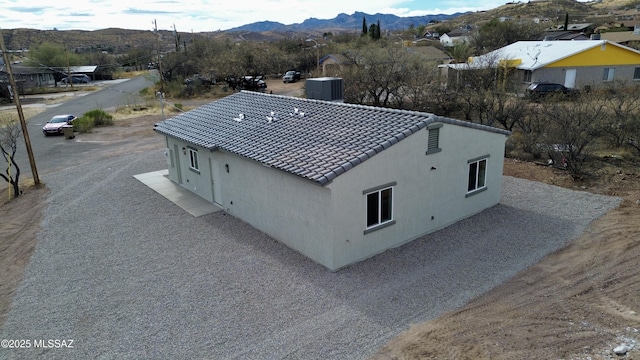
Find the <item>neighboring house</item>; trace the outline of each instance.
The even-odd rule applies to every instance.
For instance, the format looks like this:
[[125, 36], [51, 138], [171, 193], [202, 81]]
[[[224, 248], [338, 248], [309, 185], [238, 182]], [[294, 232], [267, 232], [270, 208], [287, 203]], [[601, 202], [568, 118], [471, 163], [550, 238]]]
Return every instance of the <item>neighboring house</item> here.
[[[452, 59], [445, 52], [433, 46], [420, 44], [418, 47], [418, 41], [413, 41], [405, 40], [400, 46], [408, 52], [419, 56], [426, 61], [434, 61], [440, 64], [447, 63]], [[319, 63], [322, 70], [322, 76], [327, 77], [340, 76], [345, 66], [349, 66], [354, 64], [354, 61], [346, 56], [341, 54], [329, 54], [319, 60]], [[357, 52], [353, 52], [349, 55], [359, 59]]]
[[570, 31], [547, 31], [541, 36], [540, 40], [548, 41], [571, 40], [588, 40], [591, 38], [583, 33], [581, 33]]
[[457, 78], [465, 78], [451, 70], [464, 71], [479, 69], [503, 67], [516, 69], [515, 76], [521, 78], [524, 85], [534, 82], [546, 82], [559, 83], [571, 88], [582, 88], [586, 86], [598, 86], [615, 81], [627, 82], [640, 81], [640, 51], [615, 43], [604, 40], [586, 40], [582, 41], [520, 41], [481, 56], [473, 57], [465, 64], [448, 64], [450, 81]]
[[458, 43], [468, 43], [470, 40], [471, 30], [467, 28], [458, 28], [448, 33], [441, 35], [439, 40], [443, 46], [451, 47]]
[[431, 40], [437, 40], [440, 38], [440, 34], [438, 32], [431, 30], [427, 30], [424, 32], [422, 37]]
[[218, 205], [227, 212], [328, 268], [336, 270], [435, 231], [497, 204], [500, 199], [505, 141], [510, 132], [499, 129], [424, 113], [242, 91], [158, 123], [154, 130], [165, 137], [169, 177], [173, 182]]
[[58, 76], [57, 80], [67, 76], [67, 73], [74, 75], [86, 75], [92, 80], [113, 80], [113, 73], [112, 69], [108, 66], [99, 65], [86, 65], [84, 66], [80, 66], [60, 67], [55, 69], [58, 71]]
[[451, 57], [443, 51], [433, 46], [413, 46], [409, 47], [406, 47], [406, 51], [410, 53], [415, 54], [425, 61], [429, 61], [436, 62], [439, 64], [448, 63], [451, 61]]
[[345, 56], [341, 54], [330, 54], [323, 57], [319, 60], [319, 64], [322, 70], [322, 76], [336, 76], [340, 75], [343, 69], [343, 66], [353, 64], [353, 61], [349, 59]]
[[639, 27], [633, 31], [615, 32], [606, 32], [599, 34], [602, 40], [606, 40], [620, 44], [629, 46], [633, 45], [634, 48], [638, 48], [640, 45], [640, 27]]
[[552, 31], [569, 31], [577, 33], [589, 33], [593, 32], [594, 28], [594, 24], [592, 23], [572, 23], [568, 24], [567, 29], [564, 28], [564, 23], [552, 27]]
[[[50, 86], [55, 84], [54, 76], [55, 72], [47, 68], [41, 67], [29, 67], [16, 64], [11, 64], [11, 70], [19, 93], [22, 94], [26, 91], [34, 88]], [[0, 66], [0, 83], [9, 83], [9, 76], [7, 67], [3, 62]]]

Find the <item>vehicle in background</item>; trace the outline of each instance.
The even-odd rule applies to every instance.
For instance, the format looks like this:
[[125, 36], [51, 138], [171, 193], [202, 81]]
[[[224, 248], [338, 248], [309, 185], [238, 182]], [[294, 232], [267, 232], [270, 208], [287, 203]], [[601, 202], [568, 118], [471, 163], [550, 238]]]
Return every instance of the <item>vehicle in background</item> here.
[[230, 76], [225, 78], [225, 80], [230, 88], [234, 90], [244, 90], [257, 91], [264, 92], [267, 87], [266, 81], [265, 83], [266, 76], [262, 75], [247, 75], [239, 78]]
[[577, 94], [577, 90], [566, 87], [564, 85], [555, 83], [531, 83], [527, 88], [527, 93], [530, 98], [536, 99], [544, 96], [551, 95], [560, 95], [558, 94], [567, 95], [573, 95]]
[[289, 70], [283, 75], [283, 79], [282, 77], [284, 83], [294, 82], [301, 79], [301, 73], [298, 71], [293, 70]]
[[[74, 83], [90, 83], [91, 79], [85, 74], [79, 74], [75, 75], [71, 75], [71, 82]], [[69, 83], [69, 77], [65, 77], [60, 80], [60, 84], [65, 84]]]
[[72, 125], [76, 117], [70, 114], [64, 115], [56, 115], [51, 118], [43, 127], [43, 133], [45, 136], [52, 135], [60, 135], [64, 133], [64, 127], [68, 125]]

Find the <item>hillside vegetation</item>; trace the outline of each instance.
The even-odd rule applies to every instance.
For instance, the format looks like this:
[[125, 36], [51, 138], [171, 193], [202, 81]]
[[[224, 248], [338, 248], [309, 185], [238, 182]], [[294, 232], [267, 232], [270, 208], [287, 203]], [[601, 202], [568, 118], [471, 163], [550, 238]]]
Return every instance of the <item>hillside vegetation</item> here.
[[[8, 49], [27, 49], [45, 42], [59, 44], [76, 52], [97, 52], [104, 51], [116, 54], [127, 53], [133, 49], [146, 48], [161, 49], [161, 51], [171, 51], [175, 47], [173, 30], [158, 30], [156, 34], [150, 25], [149, 30], [135, 30], [111, 28], [92, 31], [76, 30], [41, 30], [21, 28], [13, 29], [3, 29], [2, 33]], [[565, 14], [569, 14], [570, 22], [574, 23], [591, 22], [598, 24], [625, 19], [634, 19], [640, 22], [640, 12], [635, 9], [640, 0], [604, 0], [600, 2], [580, 2], [572, 0], [557, 0], [549, 1], [539, 0], [537, 1], [513, 1], [491, 10], [471, 13], [459, 16], [446, 22], [447, 26], [452, 29], [466, 24], [479, 25], [498, 17], [507, 17], [517, 20], [545, 19], [553, 26], [557, 22], [563, 23]], [[336, 35], [342, 33], [354, 33], [354, 27], [340, 27], [332, 20], [316, 21], [318, 27], [313, 29], [301, 29], [293, 25], [285, 27], [282, 31], [251, 32], [247, 31], [216, 31], [195, 33], [185, 32], [176, 29], [182, 42], [189, 43], [198, 38], [214, 38], [219, 40], [265, 42], [295, 38], [320, 37], [325, 33], [330, 32]], [[416, 28], [430, 24], [414, 24]], [[383, 30], [385, 24], [381, 23]]]

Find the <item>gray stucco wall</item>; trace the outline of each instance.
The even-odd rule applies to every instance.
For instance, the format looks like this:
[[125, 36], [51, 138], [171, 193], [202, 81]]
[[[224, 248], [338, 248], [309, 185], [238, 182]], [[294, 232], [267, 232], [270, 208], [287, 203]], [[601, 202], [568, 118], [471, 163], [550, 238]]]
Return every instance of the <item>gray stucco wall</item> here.
[[[603, 78], [604, 67], [600, 66], [592, 67], [558, 68], [542, 68], [533, 72], [531, 82], [548, 82], [564, 84], [566, 71], [568, 69], [576, 69], [576, 88], [580, 89], [586, 86], [590, 86], [594, 87], [601, 86], [612, 81], [604, 81]], [[635, 68], [640, 67], [640, 64], [629, 66], [611, 66], [615, 71], [613, 81], [625, 82], [630, 83], [635, 80], [633, 78]]]
[[[333, 196], [332, 222], [335, 235], [334, 269], [342, 267], [415, 239], [479, 212], [498, 203], [501, 191], [504, 147], [507, 136], [448, 124], [444, 124], [440, 131], [440, 152], [426, 156], [428, 130], [422, 130], [335, 179], [329, 186]], [[363, 190], [396, 181], [394, 189], [394, 225], [365, 234], [366, 222], [365, 216], [366, 200]], [[487, 190], [467, 197], [468, 169], [468, 160], [489, 154], [487, 174]]]
[[[183, 181], [181, 185], [210, 201], [215, 197], [216, 202], [228, 213], [239, 218], [265, 233], [327, 267], [332, 263], [331, 235], [332, 227], [329, 221], [331, 195], [330, 190], [276, 169], [270, 168], [236, 155], [222, 151], [210, 151], [200, 148], [198, 153], [201, 172], [198, 174], [188, 170], [188, 157], [181, 152], [182, 147], [187, 145], [172, 138], [168, 138], [168, 149], [173, 149], [176, 144], [179, 150], [178, 157], [180, 165], [169, 166], [169, 179], [178, 183], [178, 173], [182, 173]], [[210, 185], [210, 174], [213, 174], [213, 185]]]
[[[168, 161], [170, 179], [178, 183], [180, 171], [182, 178], [182, 185], [209, 200], [213, 199], [228, 212], [328, 268], [335, 270], [407, 242], [479, 212], [498, 203], [500, 199], [505, 135], [458, 126], [445, 123], [440, 129], [440, 152], [426, 156], [428, 131], [423, 129], [336, 178], [333, 182], [323, 187], [281, 171], [264, 166], [236, 155], [219, 151], [198, 150], [201, 171], [199, 175], [188, 170], [188, 158], [180, 151], [185, 144], [171, 138], [167, 140], [169, 149], [178, 148], [177, 160]], [[365, 234], [366, 224], [366, 197], [362, 191], [395, 181], [393, 197], [393, 217], [395, 224]], [[468, 160], [487, 155], [487, 190], [467, 197]], [[214, 174], [214, 185], [210, 185], [210, 174]]]

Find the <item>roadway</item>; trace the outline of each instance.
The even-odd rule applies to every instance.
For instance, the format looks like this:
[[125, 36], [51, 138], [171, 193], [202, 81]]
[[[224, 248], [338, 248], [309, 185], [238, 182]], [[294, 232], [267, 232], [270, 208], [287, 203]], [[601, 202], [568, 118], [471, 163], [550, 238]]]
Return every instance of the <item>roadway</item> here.
[[[84, 156], [103, 145], [96, 142], [70, 141], [61, 136], [51, 136], [45, 137], [42, 132], [42, 127], [52, 116], [60, 114], [73, 114], [79, 117], [87, 111], [98, 109], [109, 111], [125, 106], [133, 106], [145, 103], [145, 99], [138, 94], [141, 89], [151, 86], [157, 80], [152, 76], [141, 76], [124, 81], [97, 81], [91, 85], [102, 88], [96, 91], [84, 93], [78, 92], [74, 98], [68, 101], [49, 107], [44, 111], [28, 119], [27, 124], [28, 133], [31, 143], [39, 176], [62, 168], [76, 165], [83, 162]], [[20, 169], [20, 182], [32, 177], [31, 170], [24, 142], [22, 138], [18, 145], [16, 160]], [[0, 162], [4, 174], [7, 167], [6, 162], [3, 158]], [[15, 169], [11, 169], [14, 174]]]

